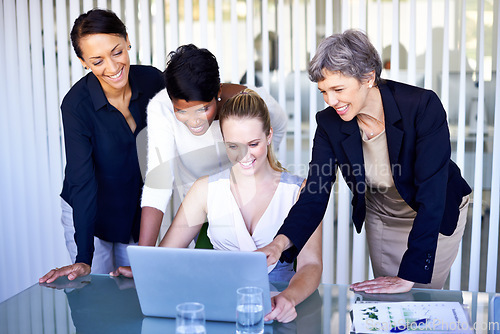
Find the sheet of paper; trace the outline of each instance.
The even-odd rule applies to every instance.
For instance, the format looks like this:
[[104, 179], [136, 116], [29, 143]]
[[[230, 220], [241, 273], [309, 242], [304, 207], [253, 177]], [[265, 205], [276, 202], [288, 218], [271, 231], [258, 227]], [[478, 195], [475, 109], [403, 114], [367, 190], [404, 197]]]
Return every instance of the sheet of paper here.
[[408, 332], [415, 331], [427, 333], [441, 333], [445, 332], [462, 333], [474, 333], [468, 317], [461, 304], [457, 302], [364, 302], [353, 304], [353, 328], [356, 333], [388, 333], [401, 331]]

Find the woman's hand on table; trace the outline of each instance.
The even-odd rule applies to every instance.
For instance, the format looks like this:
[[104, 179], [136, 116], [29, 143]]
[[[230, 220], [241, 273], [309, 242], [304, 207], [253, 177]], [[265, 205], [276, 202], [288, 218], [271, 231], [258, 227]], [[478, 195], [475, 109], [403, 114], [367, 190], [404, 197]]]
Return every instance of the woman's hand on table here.
[[379, 277], [374, 279], [356, 283], [352, 284], [350, 288], [355, 291], [361, 291], [367, 293], [402, 293], [407, 292], [411, 290], [414, 284], [415, 283], [398, 277]]
[[130, 266], [120, 266], [114, 271], [109, 273], [110, 276], [112, 276], [116, 277], [122, 275], [126, 277], [131, 278], [133, 277], [133, 274]]
[[55, 268], [49, 271], [49, 272], [39, 279], [39, 283], [52, 283], [58, 278], [62, 276], [67, 276], [69, 280], [73, 280], [80, 276], [84, 276], [90, 274], [91, 270], [90, 264], [82, 263], [77, 263], [70, 265], [59, 268]]
[[287, 323], [293, 321], [297, 316], [295, 305], [292, 300], [288, 298], [284, 293], [281, 293], [271, 298], [272, 311], [264, 317], [265, 321], [275, 320], [282, 323]]

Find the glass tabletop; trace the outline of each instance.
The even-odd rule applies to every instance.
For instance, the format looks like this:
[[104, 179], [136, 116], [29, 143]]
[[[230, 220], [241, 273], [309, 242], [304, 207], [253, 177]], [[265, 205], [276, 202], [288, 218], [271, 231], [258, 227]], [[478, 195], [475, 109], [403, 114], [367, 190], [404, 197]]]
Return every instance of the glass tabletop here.
[[[148, 334], [157, 333], [175, 333], [175, 319], [144, 317], [141, 311], [133, 280], [121, 277], [115, 278], [105, 275], [90, 275], [71, 282], [62, 277], [52, 284], [44, 285], [36, 284], [17, 295], [0, 304], [0, 333], [134, 333]], [[284, 324], [275, 322], [265, 326], [265, 333], [351, 333], [351, 318], [350, 311], [354, 302], [365, 301], [455, 301], [464, 304], [477, 333], [488, 333], [488, 327], [492, 325], [488, 321], [488, 304], [492, 294], [456, 291], [414, 289], [408, 293], [391, 295], [372, 295], [350, 291], [347, 285], [335, 285], [321, 284], [317, 291], [297, 307], [298, 316], [292, 323]], [[207, 333], [235, 333], [235, 323], [215, 322], [207, 321], [206, 325]], [[280, 291], [287, 286], [283, 283], [273, 283]]]

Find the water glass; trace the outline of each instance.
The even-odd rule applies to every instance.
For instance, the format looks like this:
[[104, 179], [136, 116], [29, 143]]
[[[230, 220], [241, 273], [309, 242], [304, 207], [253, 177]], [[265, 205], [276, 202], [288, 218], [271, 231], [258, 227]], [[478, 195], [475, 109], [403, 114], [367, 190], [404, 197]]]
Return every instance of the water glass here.
[[192, 302], [186, 302], [180, 304], [176, 306], [176, 334], [206, 334], [205, 323], [205, 316], [204, 305], [200, 303]]
[[258, 287], [244, 287], [237, 289], [236, 328], [236, 334], [262, 334], [264, 331], [263, 296], [262, 298], [263, 293], [262, 289]]

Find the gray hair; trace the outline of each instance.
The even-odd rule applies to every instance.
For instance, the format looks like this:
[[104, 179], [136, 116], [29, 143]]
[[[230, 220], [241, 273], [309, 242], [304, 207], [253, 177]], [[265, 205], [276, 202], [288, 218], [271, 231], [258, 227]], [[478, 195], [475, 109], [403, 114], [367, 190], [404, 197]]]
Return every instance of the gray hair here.
[[309, 65], [309, 79], [315, 83], [325, 79], [324, 70], [335, 72], [339, 72], [344, 75], [356, 78], [359, 81], [369, 79], [373, 70], [375, 73], [375, 83], [379, 84], [381, 80], [380, 76], [382, 68], [382, 63], [379, 54], [365, 33], [359, 30], [349, 29], [343, 33], [330, 36], [321, 41], [314, 56]]

